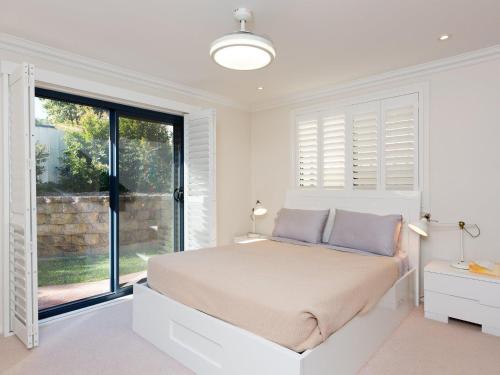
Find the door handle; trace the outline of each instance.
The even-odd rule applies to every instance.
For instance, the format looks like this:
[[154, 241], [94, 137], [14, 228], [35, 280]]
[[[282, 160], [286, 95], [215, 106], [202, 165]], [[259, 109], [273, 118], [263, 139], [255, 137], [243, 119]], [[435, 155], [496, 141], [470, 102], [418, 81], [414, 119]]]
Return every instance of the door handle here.
[[176, 202], [183, 202], [184, 195], [183, 188], [181, 187], [177, 188], [176, 188], [173, 193], [173, 197]]

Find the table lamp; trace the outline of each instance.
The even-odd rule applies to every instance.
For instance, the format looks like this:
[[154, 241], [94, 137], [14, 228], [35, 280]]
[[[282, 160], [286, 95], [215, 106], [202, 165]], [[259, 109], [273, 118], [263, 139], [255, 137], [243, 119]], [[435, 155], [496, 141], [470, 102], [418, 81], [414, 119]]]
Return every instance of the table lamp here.
[[[463, 221], [458, 221], [458, 228], [460, 229], [460, 257], [457, 261], [452, 263], [451, 266], [458, 269], [469, 270], [469, 265], [465, 262], [464, 249], [464, 232], [468, 234], [471, 238], [475, 238], [479, 237], [480, 233], [480, 227], [476, 224], [467, 224]], [[419, 221], [413, 222], [408, 224], [409, 228], [421, 236], [427, 237], [429, 233], [429, 223], [432, 222], [439, 223], [438, 220], [431, 220], [431, 216], [430, 213], [425, 213]], [[456, 221], [455, 223], [441, 223], [439, 224], [446, 225], [457, 225]], [[473, 231], [469, 230], [473, 228]]]
[[259, 200], [257, 200], [255, 205], [252, 209], [251, 217], [252, 221], [252, 232], [248, 233], [248, 237], [260, 237], [258, 236], [260, 235], [256, 233], [255, 225], [256, 226], [255, 222], [256, 216], [262, 216], [266, 214], [267, 210], [262, 204]]

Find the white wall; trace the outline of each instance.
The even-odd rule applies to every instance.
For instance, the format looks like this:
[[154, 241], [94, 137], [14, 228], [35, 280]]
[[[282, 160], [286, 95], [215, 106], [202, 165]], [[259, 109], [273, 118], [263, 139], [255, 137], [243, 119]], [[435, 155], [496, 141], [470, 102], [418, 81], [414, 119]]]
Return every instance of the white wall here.
[[[432, 74], [409, 81], [403, 81], [368, 90], [354, 92], [325, 99], [329, 102], [418, 82], [429, 82], [430, 89], [429, 112], [430, 149], [429, 186], [430, 210], [434, 218], [446, 222], [462, 219], [467, 222], [476, 223], [481, 227], [482, 235], [477, 239], [466, 238], [465, 248], [467, 258], [500, 260], [500, 244], [498, 237], [500, 224], [500, 59]], [[290, 145], [290, 112], [299, 106], [289, 106], [252, 113], [252, 145], [253, 199], [260, 199], [269, 210], [268, 214], [257, 222], [257, 231], [268, 234], [272, 231], [275, 214], [282, 206], [286, 189], [290, 186], [291, 174]], [[422, 255], [423, 265], [433, 258], [454, 259], [459, 255], [459, 232], [454, 228], [433, 226], [429, 238], [422, 241]], [[299, 105], [321, 104], [317, 101]]]
[[[4, 164], [3, 155], [3, 128], [1, 127], [2, 121], [2, 117], [0, 117], [0, 337], [3, 333], [3, 321], [4, 317], [3, 313], [4, 285], [4, 274], [3, 269], [4, 263], [5, 253], [8, 249], [4, 249], [4, 239], [7, 234], [7, 229], [5, 228], [4, 221], [5, 203], [3, 198], [5, 191], [4, 189], [6, 180], [5, 179], [3, 164]], [[0, 116], [2, 116], [3, 112], [2, 104], [3, 100], [2, 94], [3, 90], [0, 89]], [[3, 80], [0, 75], [0, 84], [3, 84]]]
[[[92, 73], [49, 62], [42, 59], [10, 53], [0, 50], [0, 60], [6, 60], [18, 62], [24, 61], [35, 64], [35, 68], [41, 68], [81, 78], [95, 81], [147, 94], [169, 99], [204, 108], [216, 108], [217, 114], [217, 142], [216, 146], [217, 192], [217, 212], [218, 244], [230, 243], [235, 235], [247, 232], [250, 224], [248, 216], [251, 208], [251, 176], [248, 172], [250, 168], [250, 114], [242, 110], [216, 104], [150, 87], [146, 87], [106, 76], [101, 76], [97, 73]], [[3, 181], [6, 177], [3, 172], [1, 163], [3, 154], [0, 152], [0, 195], [2, 192]], [[2, 317], [3, 307], [0, 299], [0, 334], [2, 330]], [[0, 196], [0, 212], [3, 212], [3, 202]], [[2, 282], [0, 277], [0, 294], [3, 289]], [[5, 226], [0, 217], [0, 226]], [[0, 132], [0, 146], [2, 141], [2, 136]], [[0, 267], [0, 276], [2, 271]]]

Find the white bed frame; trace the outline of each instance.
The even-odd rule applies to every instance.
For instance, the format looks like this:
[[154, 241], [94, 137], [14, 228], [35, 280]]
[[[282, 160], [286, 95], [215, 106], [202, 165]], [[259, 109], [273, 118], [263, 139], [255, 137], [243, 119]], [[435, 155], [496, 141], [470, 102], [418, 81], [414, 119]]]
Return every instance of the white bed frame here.
[[[268, 340], [182, 304], [143, 285], [134, 285], [133, 320], [134, 331], [195, 372], [204, 375], [334, 375], [355, 374], [404, 319], [418, 302], [419, 242], [419, 237], [402, 225], [401, 248], [409, 254], [410, 271], [400, 278], [369, 313], [354, 318], [318, 346], [302, 353], [297, 353]], [[420, 195], [416, 193], [374, 193], [346, 194], [335, 192], [305, 191], [289, 190], [284, 207], [314, 209], [332, 207], [380, 214], [401, 213], [406, 222], [420, 218]]]

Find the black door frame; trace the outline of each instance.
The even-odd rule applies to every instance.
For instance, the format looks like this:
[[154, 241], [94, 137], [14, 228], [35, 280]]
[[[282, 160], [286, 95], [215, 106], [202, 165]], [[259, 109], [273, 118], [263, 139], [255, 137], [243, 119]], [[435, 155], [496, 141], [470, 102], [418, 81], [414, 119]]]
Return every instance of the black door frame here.
[[[109, 301], [131, 294], [134, 286], [119, 287], [119, 281], [119, 163], [119, 116], [125, 116], [161, 122], [171, 124], [174, 129], [174, 162], [176, 166], [174, 176], [177, 195], [179, 190], [183, 191], [184, 180], [183, 176], [184, 146], [183, 128], [184, 120], [182, 116], [139, 108], [67, 93], [40, 88], [35, 88], [35, 97], [51, 99], [96, 107], [108, 110], [110, 126], [109, 159], [110, 197], [110, 239], [109, 243], [110, 251], [110, 292], [105, 293], [44, 309], [39, 310], [39, 320]], [[174, 206], [174, 246], [181, 252], [184, 248], [184, 211], [182, 195], [180, 199], [176, 199]]]

